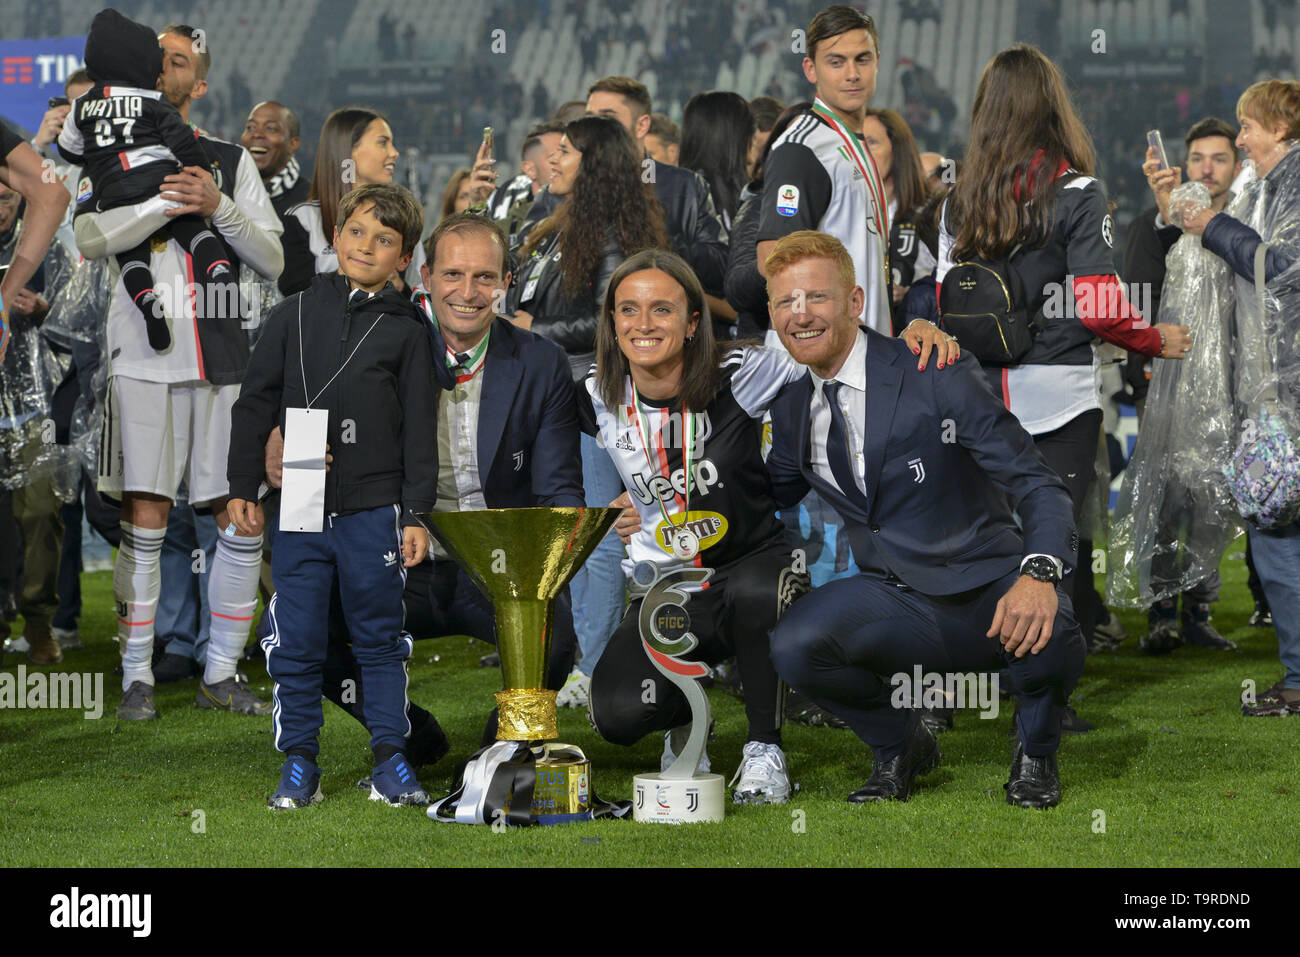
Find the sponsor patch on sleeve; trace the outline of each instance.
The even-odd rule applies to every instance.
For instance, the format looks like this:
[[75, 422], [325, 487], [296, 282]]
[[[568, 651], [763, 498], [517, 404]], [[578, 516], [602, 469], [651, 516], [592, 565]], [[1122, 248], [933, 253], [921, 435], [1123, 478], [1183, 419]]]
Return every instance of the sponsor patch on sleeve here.
[[790, 217], [797, 213], [799, 206], [799, 188], [791, 184], [779, 186], [776, 207], [778, 213], [783, 216]]
[[77, 188], [76, 199], [77, 203], [81, 203], [88, 199], [92, 193], [92, 185], [88, 176], [83, 176], [79, 181]]

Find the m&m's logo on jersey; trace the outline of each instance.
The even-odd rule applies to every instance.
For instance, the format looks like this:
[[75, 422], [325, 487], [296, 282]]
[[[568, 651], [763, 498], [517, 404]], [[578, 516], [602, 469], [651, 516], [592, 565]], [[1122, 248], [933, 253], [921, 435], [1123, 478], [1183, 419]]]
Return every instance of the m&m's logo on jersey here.
[[681, 516], [675, 516], [672, 525], [662, 521], [656, 526], [655, 533], [656, 544], [668, 554], [673, 555], [672, 539], [673, 533], [684, 527], [690, 531], [698, 538], [701, 550], [707, 549], [722, 539], [726, 534], [728, 527], [727, 519], [719, 513], [693, 510], [687, 513], [684, 525]]
[[799, 188], [791, 184], [785, 184], [778, 189], [776, 210], [780, 215], [788, 217], [793, 216], [797, 213], [799, 205]]

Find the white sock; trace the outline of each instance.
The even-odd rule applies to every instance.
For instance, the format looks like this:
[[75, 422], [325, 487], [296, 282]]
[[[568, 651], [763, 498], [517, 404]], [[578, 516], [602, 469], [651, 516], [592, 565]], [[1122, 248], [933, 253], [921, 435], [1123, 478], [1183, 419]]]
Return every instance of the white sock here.
[[236, 675], [237, 663], [246, 645], [257, 602], [257, 590], [262, 559], [262, 537], [247, 538], [218, 534], [210, 575], [208, 595], [211, 623], [204, 678], [206, 684], [213, 685]]
[[166, 529], [148, 529], [135, 526], [124, 520], [120, 522], [121, 541], [114, 569], [113, 592], [117, 607], [118, 637], [123, 663], [123, 691], [127, 690], [132, 682], [141, 681], [151, 686], [154, 682], [151, 665], [154, 636], [154, 621], [160, 590], [160, 555]]

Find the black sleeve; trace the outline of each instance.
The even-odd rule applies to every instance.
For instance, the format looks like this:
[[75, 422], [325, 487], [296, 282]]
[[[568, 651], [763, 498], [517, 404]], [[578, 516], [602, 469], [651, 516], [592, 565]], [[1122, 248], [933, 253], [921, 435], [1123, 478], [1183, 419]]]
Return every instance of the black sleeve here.
[[572, 382], [579, 430], [588, 435], [595, 437], [598, 433], [594, 405], [586, 384], [589, 376]]
[[0, 122], [0, 162], [7, 162], [7, 157], [17, 146], [21, 145], [24, 141], [20, 136], [9, 127], [7, 123]]
[[257, 502], [260, 485], [265, 476], [265, 445], [270, 432], [279, 423], [290, 312], [286, 302], [272, 310], [265, 323], [256, 347], [253, 351], [240, 388], [239, 397], [231, 410], [231, 428], [227, 472], [231, 497]]
[[1068, 274], [1076, 277], [1113, 274], [1115, 270], [1113, 250], [1113, 221], [1108, 211], [1105, 194], [1099, 181], [1094, 181], [1081, 189], [1067, 188], [1061, 190], [1059, 201], [1068, 205], [1064, 212], [1066, 236], [1066, 265]]
[[695, 272], [706, 292], [713, 294], [722, 293], [728, 254], [728, 240], [726, 228], [716, 209], [710, 190], [700, 174], [693, 172], [687, 208], [690, 212], [682, 235], [673, 238], [678, 250]]
[[756, 240], [761, 214], [762, 196], [755, 196], [747, 200], [740, 208], [733, 226], [724, 289], [726, 300], [739, 313], [765, 314], [767, 309], [766, 282], [757, 267]]
[[284, 268], [278, 279], [278, 287], [282, 295], [287, 297], [307, 289], [315, 273], [315, 258], [311, 250], [308, 233], [299, 218], [290, 211], [283, 218], [284, 230], [281, 239], [284, 256]]
[[193, 128], [183, 121], [177, 109], [169, 102], [160, 99], [153, 106], [153, 117], [159, 137], [183, 166], [196, 166], [203, 169], [210, 169], [210, 163], [199, 142]]
[[429, 438], [437, 435], [437, 394], [435, 388], [430, 344], [421, 319], [419, 329], [414, 326], [403, 364], [399, 371], [397, 387], [401, 397], [403, 457], [403, 526], [420, 524], [416, 514], [431, 511], [435, 505], [438, 474], [438, 442]]
[[1129, 225], [1125, 245], [1123, 261], [1123, 280], [1127, 283], [1144, 283], [1151, 291], [1150, 308], [1152, 314], [1142, 317], [1151, 323], [1155, 323], [1166, 270], [1165, 258], [1166, 250], [1155, 226], [1156, 208], [1151, 208], [1137, 215]]
[[[1254, 282], [1254, 256], [1262, 240], [1259, 234], [1248, 225], [1225, 213], [1218, 213], [1208, 221], [1201, 238], [1202, 246], [1219, 256], [1239, 275], [1250, 282]], [[1266, 252], [1265, 263], [1265, 282], [1271, 281], [1279, 274], [1289, 268], [1294, 261], [1281, 251], [1270, 247]]]
[[[594, 281], [589, 291], [592, 299], [586, 302], [586, 308], [582, 308], [582, 300], [567, 303], [571, 308], [560, 311], [535, 315], [532, 331], [549, 339], [571, 354], [593, 351], [599, 314], [603, 304], [606, 287], [623, 258], [616, 245], [607, 245], [598, 267]], [[559, 269], [552, 258], [547, 264], [546, 269]], [[563, 281], [557, 278], [555, 292], [562, 297], [559, 286]]]
[[765, 169], [761, 217], [756, 241], [776, 240], [798, 230], [817, 229], [832, 199], [832, 180], [811, 149], [802, 144], [786, 142], [772, 151]]

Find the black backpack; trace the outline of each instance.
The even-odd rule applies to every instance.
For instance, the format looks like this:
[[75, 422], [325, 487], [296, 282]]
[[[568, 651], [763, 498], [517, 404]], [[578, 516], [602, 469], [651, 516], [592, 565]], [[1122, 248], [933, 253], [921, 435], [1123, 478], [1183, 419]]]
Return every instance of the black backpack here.
[[1038, 332], [1030, 314], [1022, 285], [1010, 262], [1021, 248], [1018, 244], [1005, 258], [993, 262], [974, 258], [954, 264], [944, 277], [939, 298], [941, 323], [946, 331], [957, 338], [962, 348], [972, 353], [984, 365], [1004, 366], [1016, 364], [1028, 353]]

